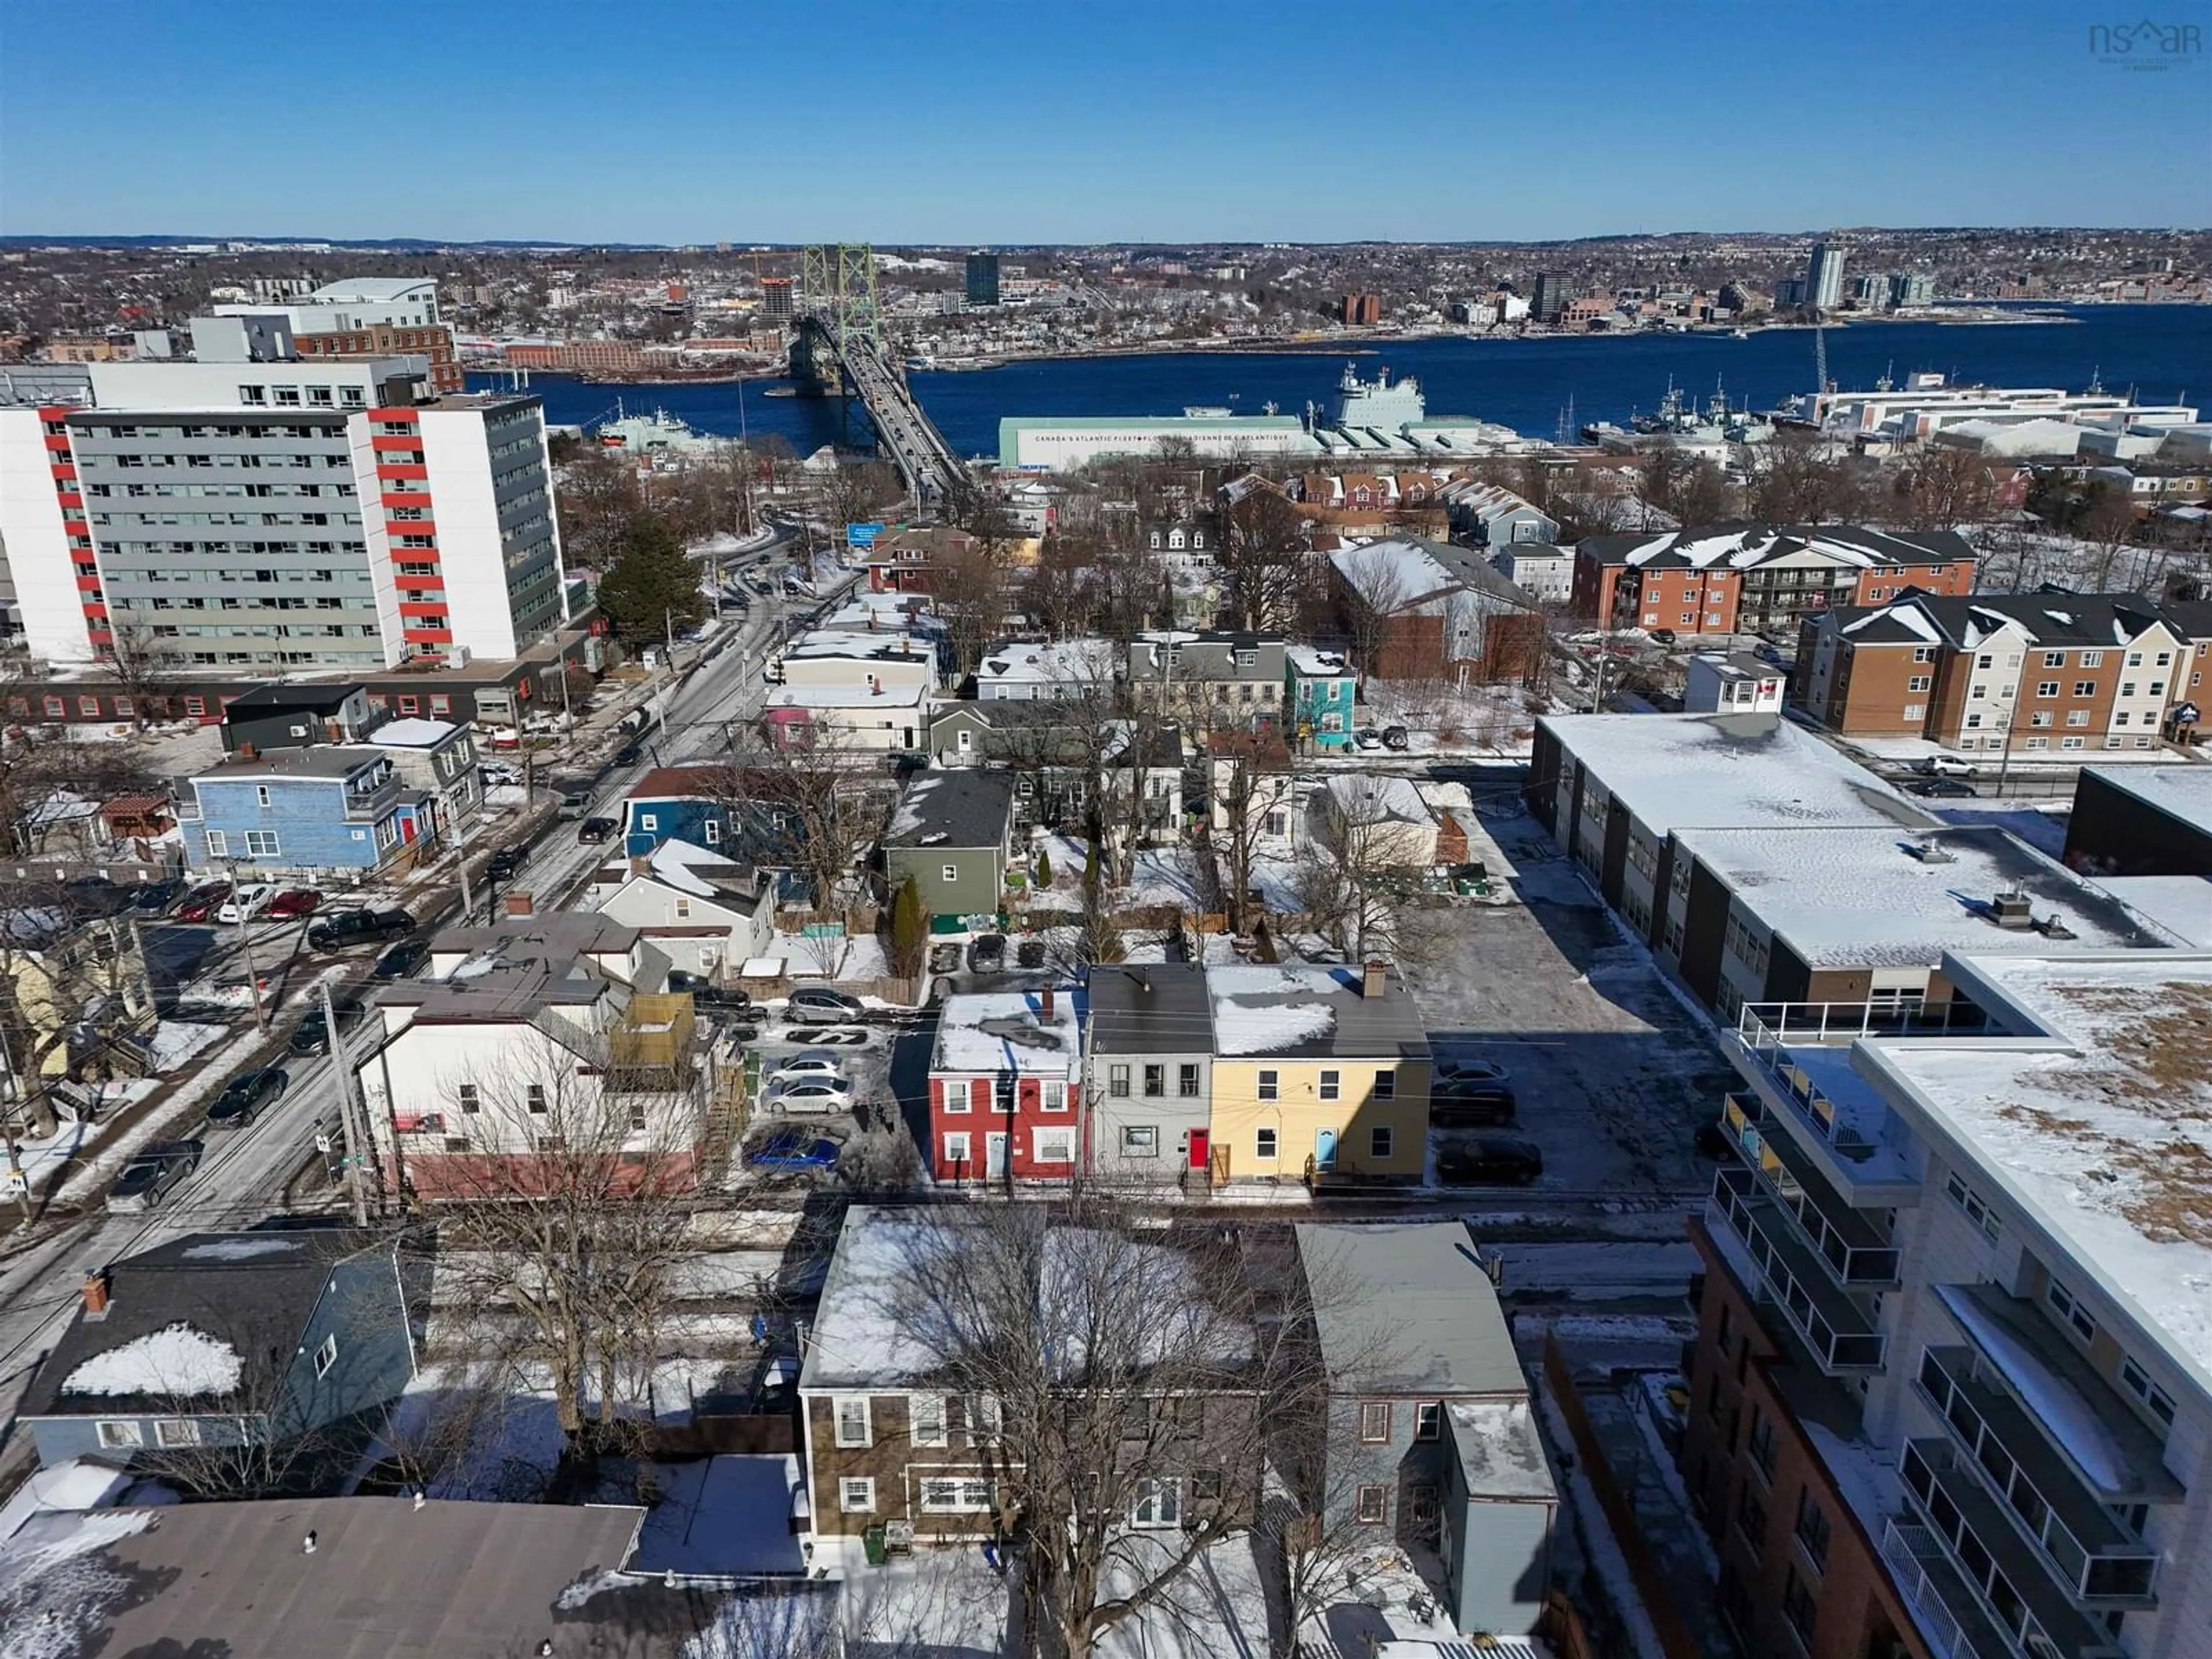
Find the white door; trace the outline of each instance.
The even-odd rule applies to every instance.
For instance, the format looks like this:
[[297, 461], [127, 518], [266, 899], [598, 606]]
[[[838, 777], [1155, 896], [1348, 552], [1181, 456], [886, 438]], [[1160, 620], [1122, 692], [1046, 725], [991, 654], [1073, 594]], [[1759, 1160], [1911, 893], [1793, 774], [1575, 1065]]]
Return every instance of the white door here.
[[963, 729], [956, 733], [956, 744], [957, 752], [963, 756], [971, 753], [973, 746], [973, 734], [969, 730]]
[[992, 1132], [986, 1134], [986, 1178], [999, 1178], [1006, 1175], [1009, 1135], [1003, 1132]]

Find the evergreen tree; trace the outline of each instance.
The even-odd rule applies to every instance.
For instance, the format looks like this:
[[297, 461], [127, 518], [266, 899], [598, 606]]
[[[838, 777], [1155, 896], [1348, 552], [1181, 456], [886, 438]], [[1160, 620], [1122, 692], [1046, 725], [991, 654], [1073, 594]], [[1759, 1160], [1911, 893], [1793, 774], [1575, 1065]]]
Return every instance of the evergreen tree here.
[[1041, 848], [1037, 855], [1036, 869], [1036, 887], [1041, 890], [1048, 890], [1053, 879], [1053, 871], [1048, 850]]
[[910, 874], [898, 889], [893, 902], [890, 957], [893, 974], [909, 978], [921, 972], [925, 958], [931, 918], [923, 905], [915, 878]]
[[664, 520], [643, 515], [630, 524], [623, 551], [600, 582], [597, 598], [620, 641], [629, 645], [648, 644], [698, 624], [708, 614], [708, 602], [700, 587], [700, 572]]

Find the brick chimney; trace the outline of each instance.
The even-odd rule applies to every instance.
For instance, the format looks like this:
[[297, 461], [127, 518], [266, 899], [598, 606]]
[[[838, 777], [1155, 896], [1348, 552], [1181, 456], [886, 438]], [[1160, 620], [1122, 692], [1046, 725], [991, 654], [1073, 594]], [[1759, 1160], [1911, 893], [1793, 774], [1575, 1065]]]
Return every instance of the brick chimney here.
[[648, 876], [652, 871], [652, 862], [649, 856], [641, 854], [632, 854], [628, 860], [631, 873], [640, 876]]
[[111, 1289], [106, 1273], [100, 1271], [88, 1274], [83, 1281], [82, 1290], [84, 1314], [88, 1320], [103, 1320], [106, 1316], [111, 1300]]
[[250, 761], [258, 758], [258, 746], [249, 741], [239, 744], [236, 752], [237, 758]]
[[1370, 959], [1364, 964], [1362, 988], [1363, 1000], [1381, 1000], [1387, 993], [1387, 966], [1382, 961]]
[[533, 895], [527, 891], [509, 891], [505, 896], [505, 914], [510, 917], [528, 917], [533, 913]]
[[1054, 990], [1048, 986], [1042, 990], [1040, 1003], [1040, 1021], [1049, 1022], [1054, 1018]]

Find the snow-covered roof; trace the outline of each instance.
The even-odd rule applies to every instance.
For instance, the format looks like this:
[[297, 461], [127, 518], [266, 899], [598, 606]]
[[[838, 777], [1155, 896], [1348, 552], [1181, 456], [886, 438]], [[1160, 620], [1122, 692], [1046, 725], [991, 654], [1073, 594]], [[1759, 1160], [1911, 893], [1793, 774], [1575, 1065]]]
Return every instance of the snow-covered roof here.
[[150, 1397], [185, 1400], [227, 1395], [237, 1389], [242, 1375], [242, 1358], [229, 1342], [180, 1321], [95, 1354], [74, 1367], [63, 1381], [61, 1391], [65, 1395]]
[[2051, 1243], [2038, 1251], [2061, 1276], [2094, 1283], [2203, 1389], [2212, 1391], [2212, 1059], [2203, 1034], [2212, 1023], [2212, 954], [2135, 951], [2076, 957], [1951, 957], [1945, 975], [2010, 1035], [1860, 1042], [1861, 1066], [1887, 1081], [1913, 1127], [2010, 1199]]
[[376, 727], [368, 734], [367, 741], [380, 746], [416, 748], [433, 748], [450, 738], [458, 728], [449, 722], [416, 717], [404, 717], [391, 720]]
[[1936, 820], [1882, 781], [1791, 722], [1775, 715], [1607, 714], [1540, 717], [1539, 725], [1586, 767], [1593, 778], [1649, 831], [1660, 836], [1689, 827], [1848, 824], [1934, 827]]
[[741, 866], [733, 860], [706, 848], [672, 838], [661, 842], [647, 858], [651, 877], [692, 896], [717, 897], [720, 892], [708, 878], [710, 874], [737, 870]]
[[1352, 672], [1342, 653], [1325, 651], [1312, 646], [1293, 645], [1286, 647], [1285, 657], [1299, 674], [1310, 678], [1348, 678]]
[[[1698, 829], [1680, 833], [1677, 845], [1694, 856], [1810, 969], [1936, 967], [1949, 951], [2010, 954], [2168, 946], [2181, 942], [2002, 829], [1985, 825], [1909, 833], [1893, 826], [1806, 827], [1769, 824], [1744, 829]], [[2039, 930], [2006, 931], [1993, 921], [1990, 903], [2001, 890], [2025, 893], [2036, 923], [2060, 921], [2074, 938], [2063, 945]]]
[[2085, 772], [2109, 788], [2125, 793], [2143, 805], [2190, 825], [2202, 833], [2212, 833], [2212, 766], [2200, 763], [2152, 765], [2091, 766]]
[[1783, 559], [1850, 568], [1883, 568], [1972, 560], [1973, 549], [1955, 531], [1900, 533], [1845, 526], [1776, 526], [1759, 523], [1740, 523], [1638, 537], [1620, 535], [1586, 538], [1579, 545], [1583, 553], [1602, 564], [1676, 568], [1742, 570]]
[[925, 685], [908, 687], [879, 684], [873, 687], [863, 683], [854, 684], [781, 686], [773, 689], [766, 702], [774, 708], [814, 709], [899, 708], [919, 709], [928, 694]]
[[1395, 970], [1387, 972], [1382, 994], [1373, 1000], [1362, 995], [1363, 971], [1356, 967], [1297, 964], [1218, 966], [1207, 969], [1207, 988], [1212, 1008], [1215, 1053], [1224, 1058], [1280, 1054], [1293, 1057], [1368, 1056], [1384, 1058], [1425, 1057], [1428, 1045], [1419, 1011]]
[[1085, 687], [1109, 684], [1115, 677], [1121, 654], [1112, 641], [1088, 638], [1058, 641], [1012, 641], [1000, 642], [984, 652], [975, 672], [978, 684], [1045, 684], [1067, 688], [1070, 695]]
[[1397, 823], [1426, 827], [1435, 824], [1435, 816], [1422, 792], [1410, 778], [1396, 775], [1338, 773], [1328, 778], [1327, 787], [1333, 800], [1352, 823], [1363, 825]]
[[1557, 1494], [1532, 1407], [1526, 1399], [1506, 1401], [1453, 1401], [1445, 1406], [1447, 1425], [1467, 1492], [1480, 1498], [1555, 1502]]
[[950, 996], [940, 1006], [933, 1071], [989, 1075], [999, 1073], [1066, 1075], [1076, 1070], [1081, 1024], [1077, 992], [1066, 988], [1051, 994], [1052, 1011], [1045, 1012], [1042, 992], [978, 993]]
[[2096, 884], [2136, 912], [2171, 933], [2190, 948], [2212, 949], [2212, 877], [2188, 876], [2098, 877]]

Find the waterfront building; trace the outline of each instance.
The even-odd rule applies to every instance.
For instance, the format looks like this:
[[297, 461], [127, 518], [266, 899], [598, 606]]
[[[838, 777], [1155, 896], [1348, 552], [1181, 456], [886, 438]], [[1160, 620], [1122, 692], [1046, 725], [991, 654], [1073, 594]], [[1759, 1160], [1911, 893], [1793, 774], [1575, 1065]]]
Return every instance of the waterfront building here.
[[1536, 276], [1529, 312], [1535, 320], [1547, 324], [1555, 323], [1568, 304], [1578, 295], [1578, 289], [1567, 278], [1553, 272], [1540, 272]]
[[793, 285], [790, 277], [766, 277], [762, 279], [763, 304], [762, 308], [764, 315], [771, 319], [787, 319], [794, 315]]
[[1224, 410], [1168, 416], [1006, 417], [1000, 422], [1000, 466], [1012, 471], [1073, 471], [1103, 456], [1155, 454], [1163, 439], [1184, 439], [1198, 456], [1220, 459], [1304, 457], [1321, 453], [1322, 443], [1293, 416], [1235, 416]]
[[969, 305], [998, 305], [1000, 301], [1000, 263], [998, 254], [977, 249], [967, 256], [965, 269], [965, 295]]
[[1903, 272], [1892, 275], [1888, 280], [1888, 303], [1893, 307], [1920, 307], [1930, 304], [1934, 297], [1934, 283], [1932, 277], [1923, 272]]
[[1844, 247], [1825, 240], [1814, 245], [1808, 260], [1802, 302], [1821, 310], [1835, 309], [1844, 297]]

